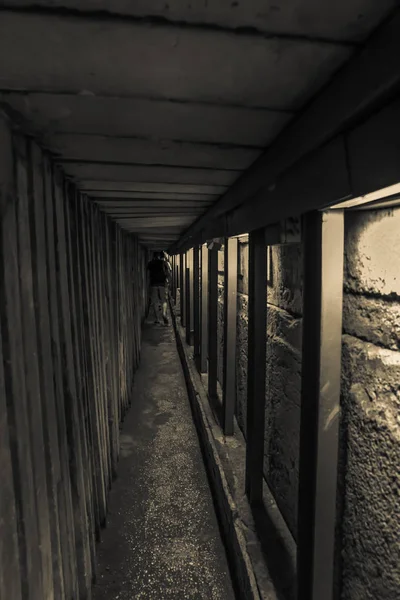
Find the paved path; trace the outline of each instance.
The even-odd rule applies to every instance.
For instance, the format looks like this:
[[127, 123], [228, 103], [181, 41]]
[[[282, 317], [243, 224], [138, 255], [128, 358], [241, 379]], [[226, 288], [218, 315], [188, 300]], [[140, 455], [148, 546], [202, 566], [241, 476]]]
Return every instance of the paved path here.
[[192, 417], [172, 327], [149, 325], [144, 328], [141, 365], [136, 375], [132, 406], [124, 422], [121, 438], [121, 455], [117, 478], [111, 491], [107, 526], [98, 549], [98, 580], [94, 589], [93, 600], [185, 600], [234, 600], [234, 593], [197, 436]]

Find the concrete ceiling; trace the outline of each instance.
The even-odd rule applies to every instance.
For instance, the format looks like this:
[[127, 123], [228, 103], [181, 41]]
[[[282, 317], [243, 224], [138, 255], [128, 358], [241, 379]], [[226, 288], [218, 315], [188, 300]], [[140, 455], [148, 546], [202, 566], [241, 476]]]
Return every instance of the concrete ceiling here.
[[397, 4], [397, 0], [351, 0], [335, 4], [330, 0], [185, 0], [33, 0], [0, 1], [1, 104], [25, 130], [39, 137], [73, 181], [121, 226], [138, 234], [142, 242], [154, 247], [168, 246], [232, 185], [347, 60]]

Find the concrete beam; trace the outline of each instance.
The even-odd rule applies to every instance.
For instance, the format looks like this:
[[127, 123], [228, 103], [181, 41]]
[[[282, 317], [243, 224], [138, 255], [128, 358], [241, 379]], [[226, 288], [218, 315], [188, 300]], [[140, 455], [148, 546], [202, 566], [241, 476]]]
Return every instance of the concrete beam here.
[[137, 138], [91, 135], [59, 134], [48, 138], [48, 146], [54, 154], [59, 155], [64, 160], [79, 162], [97, 162], [130, 163], [159, 166], [172, 166], [237, 170], [242, 170], [250, 166], [260, 153], [262, 149], [232, 146], [225, 146], [221, 144], [196, 143], [170, 140], [153, 140]]
[[82, 191], [86, 191], [90, 196], [97, 195], [97, 192], [111, 191], [140, 192], [138, 193], [149, 192], [155, 192], [161, 194], [167, 193], [184, 194], [197, 194], [201, 195], [208, 194], [219, 195], [223, 193], [227, 190], [227, 186], [220, 185], [186, 184], [161, 183], [157, 182], [116, 181], [112, 181], [105, 179], [100, 180], [92, 180], [80, 182], [79, 187]]
[[149, 205], [145, 203], [139, 206], [135, 206], [116, 204], [105, 204], [97, 203], [100, 209], [111, 212], [121, 212], [134, 214], [137, 213], [159, 213], [174, 214], [172, 213], [180, 214], [185, 213], [194, 214], [202, 213], [204, 209], [202, 206], [196, 206], [188, 207], [185, 205], [181, 204], [181, 206], [170, 206], [169, 204], [166, 206]]
[[240, 172], [233, 170], [219, 170], [164, 166], [154, 166], [127, 164], [113, 164], [89, 162], [70, 162], [60, 161], [59, 163], [67, 175], [74, 178], [77, 182], [82, 181], [100, 181], [105, 180], [119, 182], [154, 182], [163, 183], [221, 185], [227, 186], [232, 184], [239, 176]]
[[219, 30], [120, 20], [107, 20], [98, 18], [10, 11], [4, 10], [0, 20], [0, 55], [2, 59], [2, 71], [0, 89], [14, 91], [34, 91], [130, 97], [139, 95], [145, 97], [234, 104], [239, 106], [277, 108], [291, 110], [299, 109], [329, 80], [332, 75], [351, 55], [352, 47], [323, 41], [317, 43], [313, 40], [254, 36], [248, 33], [239, 35]]
[[229, 236], [250, 231], [261, 224], [267, 225], [288, 217], [292, 217], [311, 210], [326, 208], [347, 198], [358, 197], [398, 183], [400, 179], [398, 166], [400, 161], [400, 100], [396, 99], [347, 134], [339, 136], [323, 147], [302, 160], [282, 178], [277, 186], [264, 194], [230, 212], [227, 216], [215, 220], [199, 234], [199, 239], [204, 242], [211, 233], [222, 232]]
[[[180, 243], [190, 239], [195, 244], [196, 235], [210, 223], [215, 224], [215, 219], [252, 199], [252, 203], [264, 206], [264, 216], [265, 224], [276, 221], [276, 212], [281, 213], [282, 206], [266, 204], [266, 197], [276, 203], [276, 197], [268, 192], [278, 185], [283, 176], [290, 178], [290, 168], [315, 149], [320, 147], [340, 131], [351, 126], [355, 121], [376, 107], [377, 103], [383, 104], [388, 96], [400, 83], [400, 72], [397, 58], [400, 53], [400, 11], [396, 11], [393, 17], [373, 35], [363, 50], [352, 59], [324, 89], [308, 107], [300, 117], [287, 127], [277, 140], [213, 207], [186, 232]], [[303, 205], [297, 200], [296, 205], [296, 214], [305, 212], [307, 202]], [[319, 201], [321, 208], [327, 205], [323, 194]], [[294, 203], [293, 198], [281, 198], [282, 203]], [[372, 170], [376, 171], [376, 165], [371, 165]]]
[[[298, 164], [289, 171], [286, 177], [282, 178], [274, 189], [265, 192], [263, 196], [239, 207], [226, 216], [226, 227], [229, 235], [235, 235], [256, 229], [263, 221], [267, 220], [269, 224], [291, 217], [298, 216], [305, 212], [315, 209], [328, 206], [338, 198], [346, 198], [352, 194], [346, 157], [345, 139], [341, 136], [298, 163]], [[243, 224], [247, 227], [246, 231], [243, 230]]]
[[198, 203], [194, 201], [147, 201], [145, 200], [136, 202], [127, 200], [123, 201], [115, 200], [106, 200], [94, 198], [91, 198], [91, 201], [95, 202], [99, 207], [104, 209], [133, 210], [164, 210], [168, 211], [173, 210], [181, 211], [192, 210], [197, 210], [202, 212], [208, 208], [211, 204], [210, 202], [202, 202]]
[[382, 0], [378, 3], [374, 0], [355, 0], [344, 3], [316, 2], [312, 0], [289, 0], [277, 6], [276, 0], [247, 0], [233, 4], [231, 0], [223, 0], [216, 3], [193, 0], [189, 3], [183, 0], [155, 1], [150, 3], [145, 0], [68, 0], [2, 0], [1, 5], [13, 7], [41, 7], [51, 10], [67, 9], [84, 14], [92, 12], [103, 13], [105, 19], [115, 15], [134, 18], [160, 18], [170, 22], [199, 25], [203, 27], [210, 26], [236, 31], [240, 28], [246, 28], [254, 33], [328, 38], [334, 40], [345, 40], [358, 41], [364, 39], [368, 34], [387, 14], [396, 4], [396, 0]]
[[354, 198], [400, 182], [399, 166], [400, 162], [400, 98], [389, 104], [359, 127], [350, 132], [347, 138], [347, 143], [353, 193]]
[[159, 233], [155, 234], [147, 233], [140, 232], [139, 237], [142, 240], [158, 240], [162, 241], [163, 240], [167, 241], [172, 239], [176, 239], [178, 236], [178, 234], [171, 234]]
[[181, 230], [186, 225], [193, 221], [193, 217], [189, 216], [173, 216], [169, 217], [132, 217], [124, 220], [116, 219], [116, 221], [122, 225], [131, 226], [137, 229], [144, 228], [154, 228], [167, 229], [173, 227], [179, 227]]
[[288, 111], [273, 110], [241, 107], [219, 103], [189, 102], [143, 98], [102, 97], [88, 94], [77, 94], [23, 93], [3, 92], [0, 96], [2, 105], [11, 108], [14, 113], [14, 118], [33, 134], [42, 136], [51, 148], [53, 135], [70, 134], [98, 135], [137, 138], [144, 142], [157, 141], [195, 142], [215, 144], [228, 144], [263, 148], [271, 142], [294, 114]]
[[191, 215], [195, 216], [201, 214], [202, 211], [198, 209], [165, 209], [153, 208], [131, 209], [103, 207], [99, 207], [102, 211], [110, 215], [119, 215], [125, 218], [141, 216], [148, 216], [152, 215], [156, 216], [179, 216], [183, 217]]
[[110, 201], [117, 200], [121, 202], [129, 202], [133, 203], [138, 202], [146, 202], [149, 200], [164, 202], [172, 201], [177, 202], [210, 203], [217, 198], [218, 194], [189, 194], [181, 193], [142, 192], [110, 191], [95, 191], [91, 197], [91, 199], [101, 201]]

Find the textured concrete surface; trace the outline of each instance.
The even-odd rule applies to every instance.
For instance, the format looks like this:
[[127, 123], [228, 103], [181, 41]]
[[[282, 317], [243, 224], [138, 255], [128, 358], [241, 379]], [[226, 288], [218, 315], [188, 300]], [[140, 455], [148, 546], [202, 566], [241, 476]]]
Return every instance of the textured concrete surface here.
[[343, 308], [343, 328], [349, 334], [371, 342], [379, 346], [395, 350], [400, 350], [400, 302], [386, 300], [383, 298], [367, 297], [358, 295], [345, 294]]
[[400, 419], [400, 354], [345, 335], [343, 342], [342, 423], [345, 434], [344, 486], [342, 529], [342, 598], [346, 600], [376, 599], [395, 600], [399, 598], [400, 580]]
[[399, 269], [400, 213], [399, 209], [362, 212], [347, 215], [345, 225], [345, 267], [343, 328], [344, 326], [342, 365], [341, 434], [338, 518], [338, 551], [342, 555], [338, 567], [341, 577], [341, 600], [399, 599], [400, 579], [400, 419], [400, 355], [399, 351], [400, 287]]
[[400, 278], [399, 274], [400, 254], [400, 208], [351, 213], [346, 217], [345, 238], [345, 278], [345, 289], [358, 294], [362, 293], [385, 297], [400, 297]]
[[224, 276], [224, 245], [222, 245], [218, 253], [218, 306], [217, 335], [218, 353], [217, 358], [218, 364], [217, 377], [220, 384], [223, 385], [224, 369], [223, 361], [224, 349]]
[[271, 247], [270, 262], [270, 273], [268, 281], [268, 303], [276, 306], [286, 311], [295, 316], [300, 316], [302, 313], [302, 289], [303, 257], [301, 244], [291, 244], [289, 245], [280, 245]]
[[[302, 338], [301, 323], [302, 301], [302, 257], [300, 244], [271, 247], [270, 258], [270, 267], [266, 299], [268, 311], [267, 316], [267, 347], [264, 473], [269, 486], [292, 534], [296, 537], [297, 527], [297, 505], [300, 411], [301, 369], [301, 350]], [[248, 244], [242, 241], [239, 245], [239, 269], [237, 335], [237, 407], [236, 412], [238, 424], [246, 436], [247, 375], [248, 286]]]
[[239, 426], [245, 437], [247, 434], [247, 424], [246, 420], [247, 406], [247, 364], [248, 342], [248, 295], [238, 293], [238, 300], [237, 325], [237, 341], [236, 364], [236, 390], [237, 394], [236, 401], [236, 416]]
[[[384, 209], [346, 214], [345, 226], [345, 263], [344, 276], [342, 377], [335, 578], [335, 600], [398, 600], [400, 587], [400, 419], [400, 276], [400, 209]], [[267, 362], [264, 471], [268, 485], [292, 534], [296, 536], [301, 384], [302, 304], [302, 257], [300, 245], [272, 247], [267, 296]], [[248, 258], [248, 245], [241, 241], [239, 248], [238, 314], [237, 325], [237, 421], [246, 436], [248, 290], [247, 270]]]
[[124, 424], [121, 439], [121, 457], [118, 469], [118, 476], [110, 495], [108, 524], [98, 551], [98, 581], [94, 589], [94, 600], [130, 600], [199, 599], [230, 600], [235, 598], [224, 548], [221, 538], [208, 481], [190, 408], [172, 327], [146, 326], [144, 330], [141, 365], [136, 375], [132, 405]]
[[300, 407], [301, 385], [301, 352], [302, 334], [301, 319], [294, 317], [283, 309], [268, 304], [267, 339], [266, 400], [264, 448], [264, 471], [268, 484], [273, 492], [278, 505], [294, 537], [297, 535], [297, 515], [299, 463]]
[[293, 536], [297, 537], [297, 509], [298, 487], [301, 376], [302, 315], [302, 250], [300, 244], [271, 246], [267, 298], [267, 348], [264, 471], [267, 481], [285, 520]]

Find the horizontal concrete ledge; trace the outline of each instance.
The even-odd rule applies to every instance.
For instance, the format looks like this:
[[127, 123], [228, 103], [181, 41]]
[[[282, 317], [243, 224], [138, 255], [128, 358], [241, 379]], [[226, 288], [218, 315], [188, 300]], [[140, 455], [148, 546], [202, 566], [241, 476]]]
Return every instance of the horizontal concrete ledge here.
[[[269, 521], [273, 522], [274, 534], [272, 544], [279, 538], [280, 544], [286, 546], [286, 555], [290, 557], [281, 568], [285, 572], [286, 584], [290, 589], [283, 590], [280, 584], [278, 590], [269, 571], [266, 558], [257, 535], [253, 516], [244, 491], [244, 461], [237, 437], [225, 438], [215, 418], [209, 403], [207, 394], [193, 359], [193, 349], [185, 343], [185, 333], [178, 320], [171, 302], [171, 313], [175, 331], [178, 350], [181, 360], [193, 414], [201, 445], [221, 527], [230, 562], [238, 589], [239, 597], [245, 600], [275, 600], [292, 597], [295, 571], [295, 545], [293, 540], [289, 540], [285, 531], [278, 525], [276, 515], [277, 507], [265, 485], [264, 498]], [[237, 466], [237, 471], [230, 468], [230, 464]], [[241, 436], [241, 431], [236, 432]]]

